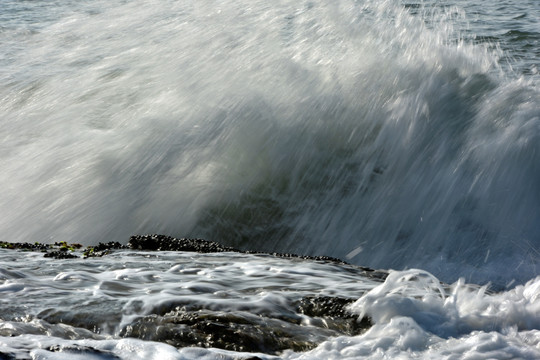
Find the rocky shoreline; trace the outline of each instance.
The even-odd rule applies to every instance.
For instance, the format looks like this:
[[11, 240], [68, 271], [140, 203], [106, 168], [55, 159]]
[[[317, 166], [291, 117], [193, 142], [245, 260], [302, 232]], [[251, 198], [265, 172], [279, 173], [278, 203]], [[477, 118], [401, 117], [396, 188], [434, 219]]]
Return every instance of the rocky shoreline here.
[[[345, 308], [357, 299], [329, 296], [307, 296], [293, 302], [287, 306], [295, 310], [279, 316], [246, 312], [236, 312], [232, 313], [194, 306], [188, 303], [159, 309], [150, 314], [136, 318], [132, 323], [124, 326], [116, 335], [121, 337], [163, 342], [178, 348], [194, 346], [207, 348], [211, 347], [243, 352], [254, 352], [277, 355], [284, 350], [305, 351], [313, 348], [329, 337], [346, 335], [350, 336], [362, 333], [372, 325], [369, 318], [359, 319]], [[218, 243], [201, 239], [180, 239], [163, 235], [139, 235], [131, 237], [126, 246], [117, 242], [102, 243], [84, 248], [79, 244], [68, 244], [64, 242], [52, 244], [0, 242], [0, 248], [26, 251], [43, 252], [45, 257], [57, 259], [87, 259], [105, 256], [115, 251], [178, 251], [204, 253], [217, 253], [230, 252], [279, 257], [300, 261], [315, 261], [335, 264], [362, 277], [383, 280], [386, 276], [386, 272], [348, 264], [340, 259], [323, 256], [306, 256], [293, 254], [267, 253], [245, 251], [224, 246]], [[78, 327], [82, 326], [81, 321], [72, 320], [60, 310], [39, 315], [41, 320], [54, 324], [64, 324]], [[310, 327], [305, 326], [305, 319], [309, 318]]]
[[[28, 251], [43, 252], [45, 257], [60, 259], [68, 259], [98, 257], [104, 256], [115, 250], [167, 251], [181, 251], [203, 253], [235, 252], [237, 253], [269, 255], [284, 258], [292, 258], [315, 261], [329, 262], [344, 265], [352, 265], [342, 260], [337, 258], [326, 256], [312, 256], [287, 253], [248, 251], [225, 246], [217, 242], [201, 239], [177, 238], [165, 235], [151, 234], [153, 235], [135, 235], [130, 237], [126, 246], [118, 242], [99, 243], [97, 246], [88, 246], [83, 249], [83, 245], [77, 243], [57, 242], [53, 244], [45, 244], [37, 242], [33, 243], [15, 243], [0, 241], [0, 249], [6, 249]], [[386, 272], [365, 267], [359, 266], [354, 266], [371, 274], [371, 277], [383, 279], [386, 277]]]

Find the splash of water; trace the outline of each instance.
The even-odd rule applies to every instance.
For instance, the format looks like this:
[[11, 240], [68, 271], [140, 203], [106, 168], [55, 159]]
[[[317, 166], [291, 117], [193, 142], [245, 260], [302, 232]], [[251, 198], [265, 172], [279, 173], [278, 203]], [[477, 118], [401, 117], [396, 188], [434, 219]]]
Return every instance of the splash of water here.
[[530, 79], [508, 77], [497, 64], [497, 54], [458, 38], [449, 21], [428, 23], [392, 2], [259, 2], [226, 1], [219, 4], [134, 1], [116, 5], [98, 1], [68, 10], [39, 28], [23, 31], [19, 25], [2, 31], [0, 45], [4, 53], [0, 105], [4, 125], [0, 133], [3, 166], [0, 228], [13, 241], [79, 241], [85, 243], [127, 239], [130, 234], [159, 232], [180, 236], [199, 236], [251, 249], [289, 251], [347, 257], [356, 263], [377, 267], [422, 267], [447, 280], [463, 274], [475, 279], [526, 280], [537, 273], [540, 201], [540, 140], [540, 95]]

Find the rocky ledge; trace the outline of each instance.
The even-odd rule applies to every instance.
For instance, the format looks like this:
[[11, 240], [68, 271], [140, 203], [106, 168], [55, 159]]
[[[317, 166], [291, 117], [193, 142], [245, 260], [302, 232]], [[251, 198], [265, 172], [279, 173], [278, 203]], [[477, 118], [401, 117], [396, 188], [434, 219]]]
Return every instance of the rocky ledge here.
[[[82, 245], [77, 243], [57, 242], [53, 244], [33, 243], [13, 243], [0, 241], [0, 248], [16, 250], [31, 251], [39, 251], [45, 253], [44, 256], [53, 258], [62, 259], [98, 257], [106, 255], [115, 250], [125, 250], [162, 251], [182, 251], [204, 253], [235, 252], [249, 254], [265, 254], [285, 258], [294, 258], [307, 260], [329, 262], [349, 265], [348, 263], [340, 259], [327, 256], [312, 256], [287, 253], [247, 251], [225, 246], [219, 243], [202, 239], [177, 238], [169, 236], [153, 234], [154, 235], [135, 235], [130, 237], [127, 246], [117, 242], [100, 243], [95, 246], [89, 246], [83, 249]], [[359, 267], [365, 271], [373, 272], [374, 277], [385, 277], [385, 273], [376, 271], [366, 267]]]
[[[277, 354], [284, 350], [305, 351], [313, 348], [330, 337], [345, 335], [358, 335], [371, 326], [371, 321], [367, 319], [358, 320], [357, 317], [347, 312], [344, 308], [356, 299], [322, 296], [320, 297], [305, 297], [293, 304], [296, 310], [296, 315], [278, 316], [273, 317], [245, 312], [226, 312], [207, 309], [192, 309], [189, 305], [177, 307], [163, 314], [154, 314], [140, 318], [122, 329], [119, 335], [123, 337], [132, 337], [161, 342], [180, 348], [189, 346], [212, 347], [241, 352], [258, 352], [270, 354]], [[311, 318], [309, 330], [302, 323], [302, 319]]]
[[[207, 308], [195, 307], [190, 303], [157, 309], [149, 315], [136, 318], [133, 322], [124, 326], [117, 335], [121, 337], [129, 337], [162, 342], [181, 348], [186, 346], [213, 347], [236, 351], [278, 354], [284, 350], [304, 351], [311, 349], [329, 337], [360, 334], [372, 325], [370, 319], [359, 319], [347, 311], [346, 307], [356, 299], [322, 296], [310, 296], [290, 301], [288, 308], [296, 310], [282, 316], [273, 316], [242, 312], [225, 312]], [[115, 251], [176, 251], [210, 253], [232, 252], [250, 254], [262, 254], [285, 258], [334, 263], [361, 276], [377, 279], [385, 279], [386, 272], [350, 265], [339, 259], [323, 256], [306, 256], [291, 254], [250, 252], [224, 246], [218, 243], [201, 239], [180, 239], [163, 235], [137, 235], [130, 238], [127, 246], [116, 242], [102, 243], [84, 248], [79, 244], [70, 244], [63, 242], [53, 244], [0, 242], [0, 248], [27, 251], [36, 251], [43, 252], [45, 257], [60, 259], [89, 258], [105, 256]], [[70, 310], [57, 309], [37, 315], [41, 320], [53, 324], [62, 324], [85, 328], [89, 326], [88, 331], [93, 332], [92, 321], [78, 321], [78, 316], [70, 316]], [[305, 325], [306, 318], [310, 325], [308, 330]]]

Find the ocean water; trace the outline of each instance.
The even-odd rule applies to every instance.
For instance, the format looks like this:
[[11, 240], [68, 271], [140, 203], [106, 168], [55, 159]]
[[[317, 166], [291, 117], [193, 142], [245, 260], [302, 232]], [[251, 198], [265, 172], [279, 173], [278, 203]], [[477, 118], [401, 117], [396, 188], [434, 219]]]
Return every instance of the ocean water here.
[[489, 5], [474, 2], [318, 1], [245, 2], [94, 1], [1, 1], [0, 88], [2, 183], [0, 228], [12, 241], [75, 242], [94, 244], [111, 240], [125, 242], [131, 234], [152, 233], [205, 238], [241, 248], [344, 257], [355, 263], [378, 268], [423, 268], [450, 282], [462, 275], [475, 282], [527, 281], [538, 273], [540, 216], [538, 49], [538, 2], [514, 1]]
[[[0, 1], [0, 227], [4, 241], [95, 244], [112, 241], [126, 242], [131, 234], [161, 233], [179, 237], [200, 237], [243, 249], [332, 256], [375, 269], [395, 269], [383, 284], [351, 279], [333, 266], [300, 276], [250, 277], [251, 271], [237, 272], [232, 268], [273, 269], [275, 259], [230, 256], [220, 277], [258, 282], [252, 296], [284, 297], [324, 294], [358, 299], [349, 311], [372, 318], [375, 324], [363, 335], [333, 337], [308, 352], [284, 351], [281, 358], [539, 358], [540, 172], [540, 3], [536, 0], [473, 1], [457, 0], [260, 1], [88, 0], [80, 1]], [[122, 322], [152, 313], [148, 304], [179, 295], [171, 288], [182, 279], [167, 275], [190, 254], [168, 254], [175, 260], [123, 252], [101, 260], [46, 261], [38, 254], [1, 250], [2, 332], [0, 352], [35, 358], [62, 356], [45, 349], [74, 343], [108, 352], [80, 356], [135, 358], [230, 358], [246, 356], [215, 349], [177, 348], [143, 339], [121, 338]], [[118, 315], [110, 325], [105, 318], [84, 324], [63, 324], [62, 316], [44, 321], [44, 314], [60, 302], [75, 314], [81, 301], [111, 301], [107, 311]], [[102, 284], [122, 283], [118, 263], [133, 272], [149, 271], [148, 279], [162, 279], [154, 288], [144, 281], [119, 293], [101, 295]], [[224, 305], [223, 311], [238, 311], [216, 300], [222, 290], [208, 288], [208, 302]], [[288, 287], [306, 283], [305, 293], [286, 294]], [[211, 258], [202, 257], [201, 272], [214, 266]], [[133, 311], [129, 304], [138, 301], [146, 305]], [[193, 291], [194, 300], [207, 297]], [[231, 292], [244, 291], [231, 283]], [[438, 288], [438, 280], [452, 285]]]
[[[539, 359], [540, 352], [540, 277], [506, 291], [494, 293], [483, 287], [460, 280], [451, 285], [444, 285], [433, 275], [423, 270], [391, 271], [386, 280], [367, 276], [366, 272], [353, 266], [260, 255], [232, 253], [205, 254], [172, 252], [119, 251], [100, 258], [58, 260], [44, 257], [42, 253], [17, 252], [0, 248], [0, 304], [0, 358], [7, 359], [279, 359]], [[180, 345], [202, 330], [196, 325], [188, 328], [189, 322], [182, 314], [199, 318], [202, 325], [231, 329], [240, 347], [247, 332], [263, 337], [274, 333], [286, 341], [291, 336], [315, 344], [305, 351], [288, 349], [271, 351], [224, 350], [209, 332], [207, 339], [212, 346]], [[367, 315], [374, 325], [356, 335], [333, 331], [332, 318], [300, 312], [296, 306], [303, 297], [324, 297], [352, 299], [346, 310], [360, 319]], [[180, 313], [179, 319], [166, 316], [172, 313]], [[256, 326], [244, 330], [250, 323]]]

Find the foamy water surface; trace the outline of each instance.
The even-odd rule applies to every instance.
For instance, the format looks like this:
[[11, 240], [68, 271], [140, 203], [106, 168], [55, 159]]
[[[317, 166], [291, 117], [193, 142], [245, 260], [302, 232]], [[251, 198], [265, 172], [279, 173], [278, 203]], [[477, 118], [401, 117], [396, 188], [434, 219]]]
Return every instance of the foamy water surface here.
[[[19, 252], [0, 250], [2, 313], [0, 324], [0, 353], [19, 359], [95, 358], [100, 359], [239, 359], [255, 355], [262, 359], [363, 358], [504, 358], [534, 359], [540, 356], [540, 279], [535, 279], [504, 292], [490, 293], [486, 288], [468, 284], [461, 280], [450, 286], [442, 284], [432, 275], [422, 270], [392, 271], [385, 281], [368, 277], [362, 269], [352, 266], [297, 259], [276, 258], [272, 256], [230, 253], [202, 254], [179, 252], [134, 252], [120, 251], [101, 258], [59, 260], [42, 257], [42, 253], [25, 253], [23, 262], [18, 260], [24, 256]], [[279, 355], [255, 354], [193, 347], [175, 348], [164, 343], [124, 337], [122, 329], [146, 315], [163, 314], [179, 306], [185, 310], [202, 308], [221, 313], [252, 314], [262, 317], [298, 316], [305, 333], [317, 333], [315, 327], [320, 318], [298, 314], [293, 303], [305, 296], [335, 296], [357, 299], [348, 309], [349, 313], [370, 317], [375, 324], [360, 336], [318, 338], [319, 346], [308, 352], [295, 352], [288, 350]], [[146, 337], [155, 337], [159, 330], [150, 327]]]
[[[349, 312], [374, 319], [374, 326], [359, 336], [322, 336], [326, 341], [305, 353], [286, 350], [279, 358], [539, 358], [540, 175], [539, 4], [537, 0], [471, 1], [325, 1], [200, 1], [150, 0], [0, 1], [0, 229], [5, 241], [94, 244], [112, 241], [126, 242], [131, 234], [153, 233], [204, 238], [242, 249], [335, 256], [355, 264], [380, 269], [394, 269], [384, 284], [334, 265], [238, 254], [214, 255], [120, 252], [101, 259], [58, 261], [42, 258], [42, 254], [0, 251], [1, 352], [24, 358], [216, 358], [250, 357], [244, 353], [200, 348], [176, 348], [146, 339], [122, 338], [121, 327], [164, 306], [192, 301], [233, 313], [288, 313], [295, 297], [322, 295], [356, 299]], [[59, 345], [65, 352], [48, 351]]]

